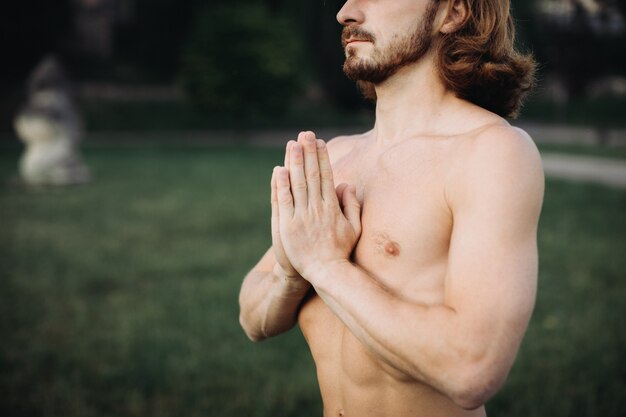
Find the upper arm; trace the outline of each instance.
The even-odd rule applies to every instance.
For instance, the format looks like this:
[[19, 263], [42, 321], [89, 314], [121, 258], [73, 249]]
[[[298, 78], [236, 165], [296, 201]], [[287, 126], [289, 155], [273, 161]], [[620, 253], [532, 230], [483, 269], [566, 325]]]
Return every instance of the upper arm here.
[[470, 331], [476, 339], [484, 341], [479, 351], [493, 351], [497, 360], [512, 363], [531, 314], [535, 300], [538, 260], [536, 239], [537, 227], [543, 196], [544, 179], [539, 154], [528, 136], [511, 128], [498, 128], [487, 137], [477, 139], [466, 156], [462, 175], [457, 175], [450, 189], [449, 201], [454, 219], [450, 246], [446, 284], [446, 304], [454, 309], [460, 318], [465, 330]]

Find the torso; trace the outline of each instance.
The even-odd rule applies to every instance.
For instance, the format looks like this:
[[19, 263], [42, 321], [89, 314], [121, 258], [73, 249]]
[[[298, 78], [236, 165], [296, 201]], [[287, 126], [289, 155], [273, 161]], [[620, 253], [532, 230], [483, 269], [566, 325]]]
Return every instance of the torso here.
[[[411, 138], [391, 146], [378, 145], [369, 133], [359, 137], [338, 139], [344, 143], [329, 148], [333, 159], [335, 185], [345, 182], [357, 185], [357, 195], [362, 205], [362, 234], [353, 254], [353, 261], [368, 273], [396, 297], [412, 302], [432, 305], [444, 303], [446, 294], [444, 282], [449, 245], [453, 224], [453, 217], [446, 201], [446, 183], [458, 172], [464, 145], [472, 137], [423, 137]], [[367, 417], [432, 417], [485, 416], [484, 408], [468, 411], [462, 409], [432, 388], [411, 378], [377, 359], [364, 347], [314, 292], [303, 304], [299, 316], [299, 325], [309, 345], [316, 367], [326, 416]]]

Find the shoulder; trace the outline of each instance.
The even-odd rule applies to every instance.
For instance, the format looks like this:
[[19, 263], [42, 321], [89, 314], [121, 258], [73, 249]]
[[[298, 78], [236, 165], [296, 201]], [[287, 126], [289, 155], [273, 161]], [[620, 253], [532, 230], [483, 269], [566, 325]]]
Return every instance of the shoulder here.
[[338, 136], [328, 141], [327, 146], [331, 162], [334, 163], [351, 153], [358, 145], [363, 143], [369, 133], [369, 132], [362, 134]]
[[503, 121], [503, 122], [487, 126], [473, 135], [468, 142], [467, 162], [470, 164], [482, 164], [486, 163], [490, 165], [500, 166], [504, 162], [508, 163], [515, 162], [527, 165], [529, 169], [540, 170], [541, 164], [541, 159], [537, 148], [531, 137], [523, 130], [513, 126]]
[[452, 185], [459, 200], [466, 202], [478, 196], [496, 198], [506, 198], [523, 195], [529, 202], [539, 202], [543, 199], [544, 179], [541, 159], [538, 149], [530, 136], [524, 130], [512, 126], [503, 120], [501, 123], [496, 123], [479, 130], [470, 136], [462, 146], [463, 150], [459, 154], [458, 170], [453, 177]]

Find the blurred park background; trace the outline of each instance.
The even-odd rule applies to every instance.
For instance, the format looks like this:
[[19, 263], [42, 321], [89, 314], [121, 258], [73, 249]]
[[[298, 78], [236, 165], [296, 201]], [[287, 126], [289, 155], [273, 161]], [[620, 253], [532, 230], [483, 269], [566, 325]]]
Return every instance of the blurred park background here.
[[[299, 330], [260, 344], [251, 344], [239, 328], [237, 296], [242, 278], [270, 244], [268, 186], [271, 168], [282, 161], [282, 145], [301, 130], [317, 130], [327, 140], [336, 132], [359, 132], [371, 128], [374, 112], [340, 71], [343, 58], [335, 16], [342, 0], [199, 1], [195, 0], [30, 0], [6, 2], [0, 9], [0, 309], [0, 417], [78, 416], [321, 416], [321, 405], [312, 361]], [[539, 236], [541, 266], [537, 308], [508, 383], [487, 406], [490, 415], [511, 417], [626, 416], [626, 188], [620, 179], [626, 164], [626, 2], [619, 0], [512, 0], [520, 48], [533, 52], [540, 63], [538, 86], [516, 122], [532, 133], [545, 159], [548, 176]], [[41, 60], [54, 53], [72, 83], [71, 93], [87, 125], [81, 153], [94, 175], [93, 183], [70, 187], [27, 187], [17, 179], [22, 146], [13, 128], [14, 119], [27, 100], [29, 76]], [[554, 161], [567, 168], [549, 172]]]

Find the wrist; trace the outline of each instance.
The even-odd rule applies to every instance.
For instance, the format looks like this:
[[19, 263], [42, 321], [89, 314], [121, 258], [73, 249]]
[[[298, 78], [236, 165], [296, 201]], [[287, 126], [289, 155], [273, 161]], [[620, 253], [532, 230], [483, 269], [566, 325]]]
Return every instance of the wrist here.
[[297, 273], [293, 274], [286, 273], [283, 268], [277, 263], [276, 263], [273, 269], [273, 274], [276, 281], [281, 289], [281, 292], [285, 292], [288, 294], [300, 293], [306, 291], [310, 288], [311, 284], [308, 282], [301, 276]]
[[277, 276], [285, 279], [290, 280], [301, 278], [300, 274], [297, 271], [290, 273], [284, 270], [281, 265], [277, 262], [276, 262], [273, 269], [273, 273]]
[[325, 288], [339, 277], [345, 275], [347, 267], [348, 268], [354, 265], [348, 260], [344, 259], [331, 260], [333, 261], [320, 262], [309, 267], [307, 269], [303, 275], [314, 287], [322, 289]]

